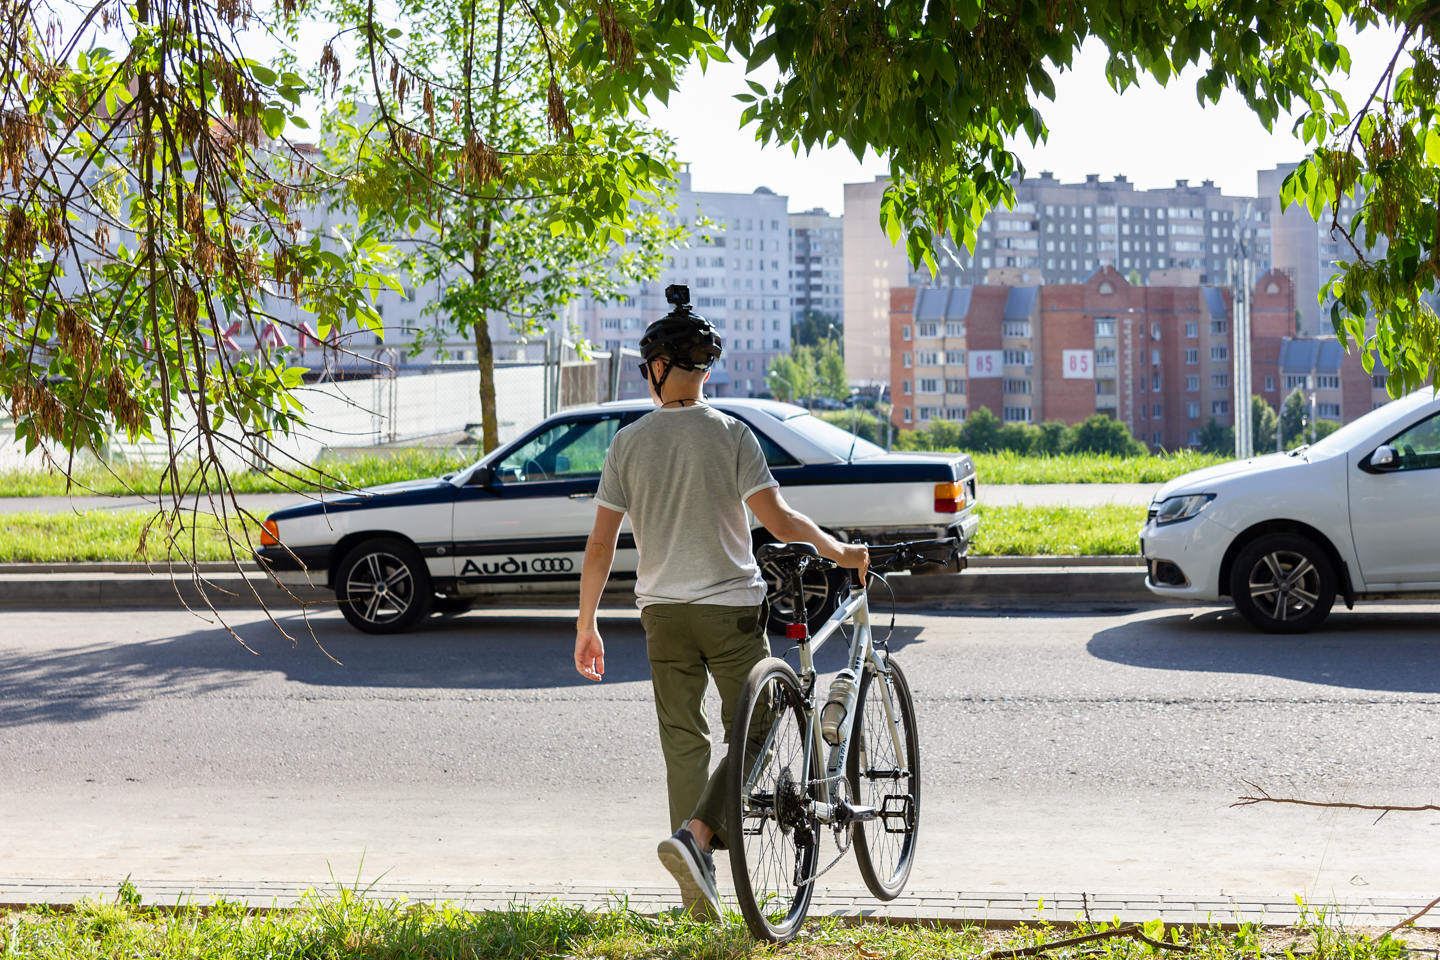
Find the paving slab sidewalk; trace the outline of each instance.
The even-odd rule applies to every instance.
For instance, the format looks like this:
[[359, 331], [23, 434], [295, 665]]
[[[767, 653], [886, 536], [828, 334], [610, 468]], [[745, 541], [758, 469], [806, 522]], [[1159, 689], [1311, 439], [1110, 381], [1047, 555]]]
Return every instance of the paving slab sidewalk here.
[[[1302, 919], [1296, 901], [1235, 896], [1116, 893], [908, 891], [889, 903], [881, 903], [863, 889], [836, 888], [817, 892], [809, 914], [813, 917], [882, 919], [887, 921], [1006, 926], [1043, 919], [1055, 923], [1070, 923], [1090, 916], [1097, 920], [1144, 921], [1159, 918], [1169, 923], [1233, 925], [1248, 922], [1285, 927]], [[637, 886], [617, 889], [567, 884], [494, 885], [373, 883], [359, 888], [370, 899], [419, 903], [450, 903], [476, 911], [555, 902], [595, 910], [624, 906], [643, 914], [657, 914], [680, 906], [674, 887]], [[131, 878], [146, 906], [209, 905], [221, 900], [258, 909], [284, 909], [302, 906], [307, 889], [322, 895], [335, 893], [334, 885], [276, 881], [248, 882], [231, 880], [151, 881]], [[71, 905], [83, 898], [113, 900], [117, 884], [80, 879], [33, 879], [0, 877], [0, 909], [19, 909], [39, 905]], [[1428, 900], [1418, 896], [1414, 900], [1364, 898], [1338, 903], [1308, 905], [1311, 911], [1324, 907], [1326, 919], [1353, 928], [1391, 927], [1420, 911]], [[1430, 913], [1416, 922], [1419, 928], [1440, 929], [1440, 917]]]

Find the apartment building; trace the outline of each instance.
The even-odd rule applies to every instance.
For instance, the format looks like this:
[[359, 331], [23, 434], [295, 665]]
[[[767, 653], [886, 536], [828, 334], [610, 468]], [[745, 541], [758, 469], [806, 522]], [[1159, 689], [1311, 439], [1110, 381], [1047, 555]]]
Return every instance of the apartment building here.
[[789, 214], [789, 225], [792, 257], [791, 286], [793, 320], [799, 320], [809, 313], [833, 317], [843, 329], [843, 220], [818, 207], [806, 212]]
[[[1174, 449], [1197, 444], [1200, 431], [1212, 417], [1223, 426], [1233, 424], [1233, 298], [1230, 289], [1216, 286], [1149, 286], [1133, 284], [1114, 267], [1104, 266], [1081, 283], [1038, 286], [906, 287], [891, 293], [892, 417], [897, 428], [917, 428], [937, 419], [960, 420], [983, 405], [1007, 422], [1080, 421], [1097, 412], [1119, 420], [1152, 449]], [[1259, 278], [1251, 295], [1252, 369], [1257, 390], [1280, 369], [1282, 343], [1293, 327], [1293, 289], [1287, 276], [1271, 270]]]
[[[577, 325], [586, 337], [605, 346], [637, 349], [645, 327], [671, 310], [663, 295], [667, 285], [677, 283], [689, 286], [694, 309], [712, 322], [724, 340], [724, 357], [713, 371], [708, 390], [716, 396], [746, 396], [766, 392], [765, 373], [772, 356], [790, 350], [792, 309], [792, 255], [787, 199], [762, 186], [749, 194], [693, 191], [689, 170], [681, 171], [676, 196], [678, 222], [690, 229], [689, 246], [672, 252], [657, 280], [636, 284], [621, 301], [603, 304], [584, 299], [577, 310]], [[622, 366], [621, 397], [643, 397], [648, 390], [634, 363]]]
[[1099, 267], [1112, 267], [1128, 280], [1156, 285], [1220, 286], [1230, 284], [1231, 263], [1244, 244], [1259, 275], [1271, 267], [1270, 204], [1253, 198], [1225, 195], [1208, 179], [1197, 186], [1178, 179], [1173, 187], [1139, 190], [1122, 175], [1107, 181], [1092, 173], [1083, 183], [1063, 183], [1048, 172], [1017, 182], [1014, 208], [994, 211], [983, 221], [974, 254], [945, 243], [938, 276], [909, 270], [901, 244], [892, 246], [879, 224], [879, 202], [888, 181], [845, 185], [845, 287], [847, 371], [853, 381], [882, 377], [889, 342], [888, 290], [903, 283], [914, 286], [1042, 285], [1085, 283]]

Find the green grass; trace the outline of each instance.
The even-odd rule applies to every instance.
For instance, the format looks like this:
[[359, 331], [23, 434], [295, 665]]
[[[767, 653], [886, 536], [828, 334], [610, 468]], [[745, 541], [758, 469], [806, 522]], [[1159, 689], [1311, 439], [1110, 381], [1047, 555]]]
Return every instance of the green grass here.
[[1190, 471], [1230, 461], [1232, 457], [1185, 451], [1155, 456], [1123, 457], [1095, 454], [1021, 455], [1010, 452], [984, 453], [972, 455], [981, 484], [1106, 483], [1163, 483]]
[[[295, 477], [252, 471], [230, 473], [230, 479], [236, 493], [268, 493], [368, 486], [445, 474], [470, 464], [479, 457], [471, 451], [461, 452], [453, 448], [411, 448], [391, 454], [366, 455], [352, 460], [324, 461], [315, 468], [294, 468]], [[0, 497], [79, 495], [94, 494], [119, 495], [168, 492], [171, 487], [170, 478], [157, 467], [134, 465], [101, 466], [88, 464], [75, 470], [67, 491], [67, 477], [59, 471], [0, 471]], [[189, 492], [197, 488], [182, 468], [180, 488]]]
[[[1228, 461], [1228, 457], [1190, 452], [1144, 457], [1117, 457], [1088, 454], [1045, 456], [1003, 452], [973, 455], [982, 484], [1084, 483], [1161, 483], [1192, 470]], [[462, 452], [454, 448], [410, 448], [387, 454], [368, 455], [351, 460], [322, 462], [317, 469], [296, 468], [298, 479], [277, 474], [248, 471], [229, 475], [236, 493], [265, 493], [370, 486], [443, 474], [465, 467], [478, 457], [472, 448]], [[76, 469], [68, 492], [75, 495], [91, 494], [124, 495], [133, 492], [152, 494], [170, 489], [169, 478], [156, 467], [121, 465], [108, 468], [91, 464]], [[0, 471], [0, 497], [55, 496], [67, 494], [67, 478], [58, 471], [11, 471]], [[182, 475], [181, 488], [193, 490], [195, 484]]]
[[[755, 942], [735, 915], [714, 926], [673, 916], [647, 917], [618, 906], [594, 912], [556, 904], [471, 913], [449, 904], [434, 906], [368, 899], [343, 888], [337, 896], [309, 895], [300, 909], [252, 913], [235, 904], [157, 911], [141, 908], [137, 892], [127, 882], [114, 902], [83, 901], [73, 910], [39, 910], [0, 916], [0, 955], [10, 960], [98, 959], [125, 960], [456, 960], [744, 960], [755, 957], [806, 960], [976, 960], [989, 950], [1030, 946], [1114, 928], [1113, 923], [1075, 923], [1072, 917], [1002, 929], [861, 924], [852, 926], [825, 919], [808, 921], [797, 940], [781, 948]], [[1251, 960], [1263, 956], [1303, 956], [1327, 960], [1396, 960], [1407, 955], [1407, 939], [1373, 938], [1318, 916], [1290, 929], [1245, 925], [1229, 932], [1216, 926], [1166, 927], [1156, 921], [1144, 925], [1149, 934], [1190, 945], [1197, 960]], [[1100, 956], [1108, 960], [1149, 960], [1166, 954], [1129, 937], [1113, 937], [1042, 954], [1055, 960]], [[1431, 946], [1429, 932], [1406, 932], [1419, 949]]]
[[1146, 506], [1110, 505], [1091, 507], [1039, 507], [1023, 506], [989, 507], [982, 504], [976, 508], [982, 521], [971, 552], [976, 556], [999, 555], [1139, 555], [1138, 532], [1144, 521]]
[[[0, 562], [165, 561], [167, 539], [164, 528], [153, 524], [155, 513], [146, 511], [98, 511], [0, 514]], [[1069, 507], [992, 507], [980, 505], [981, 528], [972, 552], [977, 555], [1098, 555], [1139, 553], [1136, 534], [1144, 519], [1145, 507], [1112, 505], [1091, 508]], [[175, 536], [196, 560], [229, 560], [226, 539], [218, 521], [204, 514], [195, 517], [185, 510]], [[246, 559], [250, 555], [239, 524], [232, 520], [237, 552]], [[147, 523], [153, 523], [142, 554], [139, 548]]]
[[[166, 528], [152, 511], [68, 511], [55, 513], [27, 513], [0, 514], [0, 563], [51, 563], [105, 561], [145, 561], [163, 563], [169, 558], [180, 560], [182, 554], [197, 561], [230, 560], [222, 525], [213, 516], [184, 513], [172, 533], [182, 549], [170, 552]], [[231, 529], [236, 533], [235, 551], [245, 560], [251, 555], [239, 523], [232, 519]]]

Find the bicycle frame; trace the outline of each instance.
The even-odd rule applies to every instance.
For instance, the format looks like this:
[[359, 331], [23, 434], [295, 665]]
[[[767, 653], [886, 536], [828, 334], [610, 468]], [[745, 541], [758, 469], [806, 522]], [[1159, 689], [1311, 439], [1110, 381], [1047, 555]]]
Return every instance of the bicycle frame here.
[[[847, 664], [858, 681], [846, 701], [846, 715], [841, 725], [839, 743], [829, 746], [829, 753], [813, 804], [813, 812], [819, 823], [830, 824], [850, 815], [848, 805], [843, 808], [836, 801], [834, 783], [843, 776], [857, 710], [861, 670], [870, 668], [881, 685], [881, 700], [902, 776], [908, 776], [906, 754], [895, 719], [893, 682], [884, 658], [873, 644], [869, 616], [867, 591], [862, 587], [855, 587], [813, 637], [799, 640], [798, 645], [801, 667], [799, 672], [804, 698], [805, 727], [804, 756], [807, 770], [812, 769], [815, 752], [824, 741], [821, 730], [820, 706], [817, 702], [815, 654], [848, 620], [854, 624]], [[758, 764], [747, 776], [745, 787], [747, 794], [753, 791], [760, 772]], [[776, 731], [772, 728], [757, 756], [763, 759], [770, 751]], [[872, 811], [858, 819], [874, 819], [879, 811]]]

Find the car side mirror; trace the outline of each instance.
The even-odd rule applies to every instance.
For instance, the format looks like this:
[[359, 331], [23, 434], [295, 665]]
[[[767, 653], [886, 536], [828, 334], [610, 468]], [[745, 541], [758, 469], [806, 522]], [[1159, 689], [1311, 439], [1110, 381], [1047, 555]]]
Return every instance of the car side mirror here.
[[1399, 459], [1396, 449], [1391, 445], [1383, 444], [1372, 453], [1368, 461], [1368, 466], [1374, 471], [1387, 471], [1397, 469], [1399, 465]]
[[491, 485], [493, 477], [490, 466], [480, 466], [470, 476], [467, 481], [467, 486], [487, 486]]

